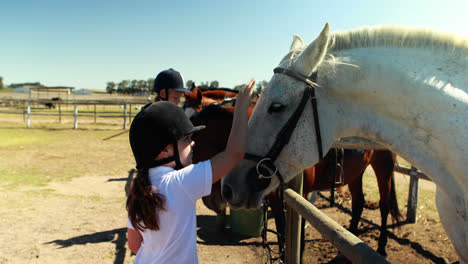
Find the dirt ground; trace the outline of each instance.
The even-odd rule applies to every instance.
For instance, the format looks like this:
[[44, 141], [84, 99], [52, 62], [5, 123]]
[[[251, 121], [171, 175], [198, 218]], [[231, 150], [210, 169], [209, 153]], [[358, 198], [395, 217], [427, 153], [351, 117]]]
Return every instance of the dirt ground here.
[[[124, 208], [125, 198], [124, 187], [126, 178], [113, 175], [86, 175], [67, 182], [53, 182], [44, 187], [26, 187], [13, 190], [2, 189], [0, 207], [0, 263], [132, 263], [134, 256], [130, 254], [126, 241], [126, 212]], [[392, 263], [453, 263], [458, 259], [452, 246], [444, 232], [438, 217], [430, 218], [421, 217], [419, 213], [426, 210], [423, 205], [418, 206], [417, 224], [404, 224], [396, 229], [391, 229], [387, 249], [388, 255], [387, 260]], [[198, 247], [200, 263], [262, 263], [263, 252], [260, 238], [245, 237], [232, 232], [229, 227], [223, 232], [216, 231], [216, 215], [204, 206], [200, 200], [197, 205], [198, 209]], [[304, 263], [345, 263], [337, 258], [337, 250], [309, 225], [306, 229], [306, 247], [304, 255]], [[365, 209], [360, 227], [363, 232], [358, 236], [375, 250], [379, 233], [380, 217], [379, 210]], [[337, 197], [338, 206], [331, 208], [325, 198], [319, 198], [316, 204], [322, 211], [342, 225], [348, 225], [350, 218], [350, 198]], [[408, 189], [407, 176], [400, 176], [397, 182], [398, 188]], [[434, 191], [433, 184], [420, 184], [420, 189], [430, 192]], [[405, 201], [400, 201], [400, 210], [406, 215]], [[274, 235], [269, 235], [268, 240], [276, 247]], [[274, 229], [274, 220], [269, 218], [269, 228]]]

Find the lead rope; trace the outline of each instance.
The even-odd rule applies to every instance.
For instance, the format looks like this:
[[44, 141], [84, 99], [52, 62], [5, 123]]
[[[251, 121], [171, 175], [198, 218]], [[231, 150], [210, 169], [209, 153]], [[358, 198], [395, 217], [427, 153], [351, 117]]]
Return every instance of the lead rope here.
[[[268, 219], [267, 215], [269, 204], [269, 202], [265, 200], [262, 206], [264, 211], [263, 228], [261, 235], [262, 239], [262, 243], [263, 253], [261, 261], [262, 264], [272, 264], [278, 261], [278, 263], [282, 264], [284, 263], [285, 243], [285, 236], [284, 238], [285, 230], [285, 226], [286, 222], [285, 220], [284, 197], [284, 183], [277, 189], [277, 193], [279, 200], [281, 208], [281, 213], [280, 217], [283, 224], [283, 232], [275, 231], [268, 228]], [[278, 249], [279, 247], [278, 257], [273, 257], [272, 253], [274, 253], [269, 244], [267, 238], [267, 233], [269, 232], [277, 235], [278, 239]], [[265, 255], [266, 256], [265, 263], [264, 261]]]

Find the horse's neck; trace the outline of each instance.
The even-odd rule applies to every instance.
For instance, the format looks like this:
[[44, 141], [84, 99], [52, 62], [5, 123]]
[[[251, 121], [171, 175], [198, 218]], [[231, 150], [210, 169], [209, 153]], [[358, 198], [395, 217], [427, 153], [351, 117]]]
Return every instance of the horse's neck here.
[[[468, 129], [468, 117], [467, 74], [466, 67], [450, 72], [444, 70], [455, 68], [447, 58], [410, 50], [399, 53], [374, 48], [369, 51], [362, 50], [351, 50], [336, 54], [336, 58], [348, 64], [333, 64], [326, 62], [319, 68], [319, 82], [323, 87], [324, 104], [330, 104], [340, 108], [335, 112], [338, 121], [334, 139], [347, 136], [359, 136], [369, 138], [383, 144], [427, 173], [433, 176], [433, 180], [443, 185], [447, 184], [445, 175], [452, 175], [459, 185], [468, 180], [463, 168], [468, 162], [466, 154], [468, 147], [468, 139], [465, 134]], [[418, 60], [407, 60], [408, 56], [416, 54]], [[391, 57], [380, 56], [377, 52], [387, 52]], [[321, 70], [327, 78], [320, 79]]]

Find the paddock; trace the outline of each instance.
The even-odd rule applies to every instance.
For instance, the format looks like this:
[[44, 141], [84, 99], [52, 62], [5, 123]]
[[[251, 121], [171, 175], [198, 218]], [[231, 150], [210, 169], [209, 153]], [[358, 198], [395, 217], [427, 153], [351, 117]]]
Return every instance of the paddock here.
[[[120, 136], [104, 141], [102, 139], [115, 134], [115, 129], [100, 130], [92, 129], [71, 129], [69, 124], [63, 129], [44, 127], [27, 129], [20, 118], [17, 124], [0, 122], [0, 138], [8, 138], [7, 142], [0, 139], [0, 167], [2, 200], [0, 208], [0, 228], [4, 231], [0, 239], [0, 262], [11, 263], [69, 263], [73, 264], [90, 263], [117, 264], [132, 263], [134, 258], [126, 245], [125, 204], [125, 182], [129, 170], [134, 165], [126, 136]], [[420, 185], [416, 224], [405, 224], [398, 229], [390, 230], [388, 262], [395, 263], [450, 263], [456, 261], [457, 257], [442, 228], [435, 207], [433, 191], [425, 189]], [[197, 240], [200, 263], [260, 263], [263, 254], [260, 237], [245, 237], [234, 233], [228, 228], [223, 234], [216, 230], [216, 216], [199, 200], [197, 204], [198, 234]], [[305, 263], [326, 263], [332, 261], [337, 254], [337, 249], [310, 225], [306, 230]], [[342, 226], [347, 226], [350, 219], [350, 202], [347, 198], [336, 196], [336, 207], [330, 208], [326, 198], [321, 198], [315, 203], [318, 208]], [[380, 215], [376, 210], [364, 209], [362, 226], [364, 231], [358, 237], [372, 248], [376, 248]], [[379, 196], [374, 176], [371, 171], [365, 177], [366, 200], [377, 201]], [[405, 213], [404, 205], [408, 196], [409, 177], [402, 176], [403, 182], [396, 182], [401, 211]], [[276, 246], [275, 235], [268, 235], [269, 240]], [[274, 227], [273, 219], [269, 218], [269, 226]]]
[[[18, 189], [11, 189], [5, 182], [1, 187], [6, 198], [2, 207], [3, 215], [10, 215], [13, 211], [28, 226], [14, 233], [7, 232], [1, 242], [6, 244], [12, 236], [24, 231], [32, 234], [19, 240], [15, 246], [2, 246], [6, 251], [2, 250], [0, 256], [8, 262], [27, 262], [33, 259], [39, 259], [41, 263], [81, 263], [93, 260], [100, 263], [131, 263], [132, 259], [125, 242], [125, 222], [120, 220], [125, 215], [124, 200], [124, 178], [131, 167], [131, 157], [124, 151], [127, 147], [126, 137], [117, 137], [103, 143], [102, 139], [116, 132], [73, 129], [71, 121], [62, 120], [67, 129], [55, 131], [53, 126], [36, 127], [41, 116], [32, 116], [31, 128], [27, 129], [20, 114], [13, 131], [9, 123], [3, 123], [0, 127], [0, 131], [14, 132], [4, 136], [11, 137], [12, 144], [22, 144], [15, 148], [4, 146], [0, 147], [0, 155], [9, 161], [5, 169], [15, 170], [13, 164], [21, 163], [20, 158], [27, 158], [30, 163], [40, 162], [44, 177], [51, 180], [44, 186], [27, 185]], [[262, 257], [261, 238], [241, 237], [229, 231], [223, 234], [215, 231], [215, 216], [200, 203], [198, 207], [198, 218], [199, 222], [198, 239], [200, 263], [216, 263], [230, 260], [231, 263], [259, 262]], [[415, 224], [404, 225], [402, 233], [391, 232], [390, 250], [407, 252], [415, 263], [429, 261], [436, 263], [446, 263], [457, 259], [452, 248], [446, 249], [435, 241], [427, 244], [427, 240], [420, 240], [423, 232], [428, 227], [435, 231], [434, 235], [445, 237], [436, 216], [427, 216], [424, 209], [434, 205], [433, 197], [429, 202], [424, 199], [419, 205]], [[319, 234], [314, 233], [309, 226], [306, 230], [307, 238], [305, 258], [309, 262], [331, 261], [338, 251]], [[99, 159], [94, 155], [81, 155], [74, 157], [83, 164], [87, 164], [84, 171], [82, 167], [74, 170], [80, 173], [63, 173], [74, 175], [68, 179], [62, 179], [53, 172], [58, 163], [71, 168], [65, 161], [67, 150], [74, 149], [81, 154], [85, 146], [90, 146], [101, 155]], [[374, 233], [378, 216], [364, 210], [364, 221], [370, 232], [366, 232], [362, 240], [372, 247]], [[346, 212], [345, 202], [337, 202], [337, 209], [322, 207], [327, 215], [342, 212], [340, 225], [346, 225], [350, 217]], [[39, 138], [45, 143], [26, 143], [21, 139], [14, 139], [23, 134], [28, 138], [37, 133], [45, 134]], [[51, 214], [59, 217], [60, 231], [47, 224]], [[14, 225], [16, 217], [4, 217], [2, 224], [3, 230], [8, 230], [8, 225]], [[403, 194], [399, 198], [402, 208], [407, 198], [408, 186], [404, 186]], [[100, 159], [112, 161], [111, 168], [96, 161]], [[117, 117], [115, 128], [122, 129], [122, 117]], [[391, 255], [388, 261], [396, 263], [402, 259]], [[85, 134], [96, 134], [92, 139], [81, 139]], [[88, 109], [93, 112], [92, 105], [84, 105], [81, 113]], [[101, 223], [99, 218], [109, 219], [112, 223]], [[58, 116], [44, 116], [57, 122]], [[74, 138], [75, 144], [64, 143]], [[18, 181], [6, 179], [6, 183]], [[114, 152], [120, 150], [119, 154], [117, 158]], [[409, 232], [416, 229], [418, 234]], [[54, 134], [52, 142], [49, 134]], [[47, 153], [40, 150], [48, 148]], [[370, 199], [377, 200], [377, 196]]]

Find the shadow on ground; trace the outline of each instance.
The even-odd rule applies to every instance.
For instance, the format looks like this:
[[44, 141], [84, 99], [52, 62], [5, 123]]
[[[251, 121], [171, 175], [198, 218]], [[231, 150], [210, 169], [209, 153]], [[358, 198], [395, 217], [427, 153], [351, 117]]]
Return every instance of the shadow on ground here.
[[103, 243], [111, 242], [115, 244], [116, 250], [116, 254], [114, 264], [123, 264], [125, 259], [126, 251], [125, 245], [127, 241], [126, 235], [127, 231], [127, 228], [121, 228], [117, 229], [78, 236], [63, 240], [59, 239], [44, 243], [47, 244], [55, 244], [61, 247], [58, 248], [64, 248], [76, 245], [82, 245], [90, 243], [92, 244]]

